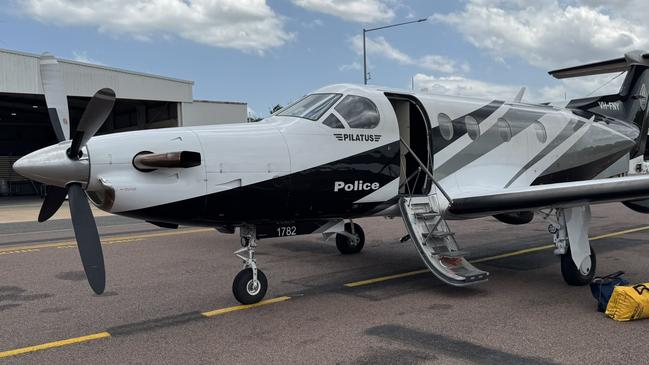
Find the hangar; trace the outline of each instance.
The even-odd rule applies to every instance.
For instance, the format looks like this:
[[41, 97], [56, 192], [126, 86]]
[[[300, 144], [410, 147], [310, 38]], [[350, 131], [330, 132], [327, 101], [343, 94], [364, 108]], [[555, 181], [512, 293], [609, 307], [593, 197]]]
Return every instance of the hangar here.
[[[156, 128], [240, 122], [247, 122], [247, 104], [240, 102], [193, 100], [193, 81], [184, 80], [74, 61], [58, 59], [62, 69], [69, 109], [71, 129], [75, 128], [90, 98], [99, 88], [110, 87], [116, 92], [117, 98], [114, 109], [98, 134]], [[39, 68], [40, 55], [11, 50], [0, 49], [0, 196], [15, 195], [41, 195], [41, 186], [18, 175], [11, 168], [13, 162], [30, 152], [57, 142], [49, 117], [44, 97]]]

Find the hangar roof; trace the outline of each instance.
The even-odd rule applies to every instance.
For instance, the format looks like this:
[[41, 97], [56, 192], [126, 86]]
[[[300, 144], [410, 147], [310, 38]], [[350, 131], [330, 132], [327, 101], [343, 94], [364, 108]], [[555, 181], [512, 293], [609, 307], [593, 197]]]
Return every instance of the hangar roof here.
[[[98, 90], [105, 87], [109, 87], [115, 90], [117, 97], [123, 99], [151, 100], [185, 102], [192, 102], [193, 81], [184, 80], [132, 71], [69, 60], [57, 59], [62, 67], [66, 94], [70, 96], [90, 97]], [[43, 94], [39, 68], [39, 55], [12, 50], [0, 49], [0, 93], [10, 93]]]

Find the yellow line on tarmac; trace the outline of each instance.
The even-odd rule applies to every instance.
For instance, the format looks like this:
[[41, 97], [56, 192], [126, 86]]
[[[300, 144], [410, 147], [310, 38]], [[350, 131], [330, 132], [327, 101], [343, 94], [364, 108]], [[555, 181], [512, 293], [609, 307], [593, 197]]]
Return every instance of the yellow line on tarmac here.
[[[43, 344], [31, 346], [0, 352], [0, 359], [14, 356], [29, 353], [60, 347], [86, 342], [101, 339], [107, 338], [112, 336], [109, 332], [105, 331], [89, 335], [51, 342]], [[213, 310], [200, 313], [203, 317], [208, 318], [224, 314], [263, 306], [286, 301], [292, 298], [287, 296], [283, 296], [262, 301], [258, 303], [247, 305], [240, 305]]]
[[286, 301], [292, 298], [287, 296], [281, 296], [283, 297], [278, 297], [266, 300], [264, 300], [254, 304], [244, 305], [235, 306], [226, 308], [218, 309], [201, 313], [201, 315], [209, 318], [210, 317], [216, 316], [232, 312], [258, 307], [285, 301]]
[[78, 337], [32, 346], [17, 349], [1, 352], [0, 353], [0, 358], [4, 358], [48, 349], [76, 344], [100, 339], [107, 338], [111, 336], [109, 332], [102, 332], [94, 334]]
[[518, 256], [530, 253], [546, 250], [555, 247], [554, 243], [546, 245], [528, 248], [497, 255], [493, 256], [486, 257], [474, 260], [471, 260], [471, 263], [478, 263], [496, 260], [509, 257]]
[[[206, 232], [215, 230], [211, 228], [200, 228], [198, 229], [185, 229], [169, 232], [159, 232], [144, 234], [113, 236], [107, 237], [102, 239], [102, 244], [122, 243], [128, 241], [133, 241], [159, 237], [180, 235]], [[25, 246], [13, 246], [0, 248], [0, 254], [8, 251], [27, 250], [47, 248], [54, 248], [62, 246], [71, 246], [76, 247], [76, 241], [72, 240], [64, 241], [49, 243], [37, 244]]]
[[421, 269], [419, 270], [391, 275], [360, 281], [349, 283], [344, 284], [345, 287], [354, 287], [367, 285], [385, 281], [422, 274], [430, 271], [427, 269]]
[[[471, 260], [472, 263], [479, 263], [491, 261], [541, 251], [554, 248], [555, 244], [548, 244], [546, 245], [538, 246], [519, 250], [492, 256]], [[344, 284], [344, 286], [349, 288], [373, 284], [386, 281], [422, 274], [430, 271], [427, 269], [422, 269], [420, 270], [385, 276], [359, 281]], [[644, 226], [605, 234], [589, 238], [591, 241], [618, 236], [626, 234], [649, 230], [649, 226]]]

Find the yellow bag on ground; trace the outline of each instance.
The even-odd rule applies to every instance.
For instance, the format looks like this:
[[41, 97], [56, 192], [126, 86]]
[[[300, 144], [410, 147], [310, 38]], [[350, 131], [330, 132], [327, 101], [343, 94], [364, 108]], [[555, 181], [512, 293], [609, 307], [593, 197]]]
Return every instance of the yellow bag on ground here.
[[649, 318], [649, 283], [632, 286], [616, 286], [609, 302], [606, 308], [605, 314], [609, 317], [617, 321], [627, 321], [639, 319]]

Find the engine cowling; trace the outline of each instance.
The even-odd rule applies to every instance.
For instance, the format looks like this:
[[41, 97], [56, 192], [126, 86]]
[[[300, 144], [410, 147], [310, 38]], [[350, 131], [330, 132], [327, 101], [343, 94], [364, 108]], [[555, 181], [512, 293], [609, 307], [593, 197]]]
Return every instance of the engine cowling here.
[[637, 212], [645, 214], [649, 214], [649, 199], [645, 200], [629, 201], [622, 202], [625, 206], [634, 211]]
[[523, 211], [521, 212], [508, 213], [498, 214], [494, 215], [494, 218], [504, 223], [514, 225], [520, 225], [529, 223], [533, 220], [534, 216], [534, 211]]

